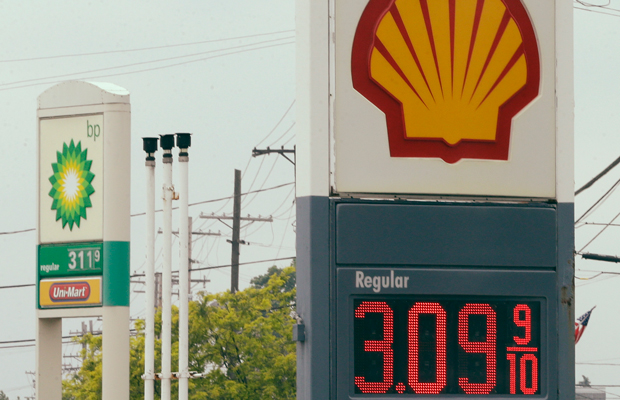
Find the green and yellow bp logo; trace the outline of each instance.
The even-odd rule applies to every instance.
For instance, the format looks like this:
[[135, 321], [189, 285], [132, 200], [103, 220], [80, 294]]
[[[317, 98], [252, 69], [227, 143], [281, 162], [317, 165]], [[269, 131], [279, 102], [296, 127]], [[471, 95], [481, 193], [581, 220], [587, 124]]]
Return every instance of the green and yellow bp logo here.
[[72, 139], [68, 145], [64, 142], [62, 152], [57, 151], [57, 163], [52, 163], [53, 175], [48, 179], [53, 186], [48, 195], [53, 198], [51, 209], [56, 211], [56, 221], [62, 219], [62, 224], [63, 228], [68, 224], [71, 231], [75, 223], [79, 229], [81, 219], [87, 219], [86, 208], [92, 207], [90, 197], [95, 191], [91, 183], [96, 175], [90, 171], [92, 160], [87, 160], [87, 149], [82, 150], [80, 141], [75, 145]]

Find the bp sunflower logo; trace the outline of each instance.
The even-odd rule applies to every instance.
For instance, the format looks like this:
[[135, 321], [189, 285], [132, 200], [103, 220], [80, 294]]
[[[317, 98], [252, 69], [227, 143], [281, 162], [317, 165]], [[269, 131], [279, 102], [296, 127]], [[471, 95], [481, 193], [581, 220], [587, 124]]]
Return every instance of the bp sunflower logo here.
[[92, 207], [90, 197], [95, 191], [91, 183], [95, 175], [90, 171], [92, 160], [87, 160], [87, 149], [82, 150], [80, 141], [76, 146], [73, 140], [72, 139], [69, 145], [64, 142], [62, 152], [57, 152], [57, 163], [52, 163], [52, 168], [54, 173], [49, 179], [52, 185], [49, 196], [53, 198], [51, 209], [56, 211], [56, 221], [62, 218], [63, 229], [68, 224], [71, 231], [74, 224], [80, 227], [81, 218], [87, 219], [86, 208]]

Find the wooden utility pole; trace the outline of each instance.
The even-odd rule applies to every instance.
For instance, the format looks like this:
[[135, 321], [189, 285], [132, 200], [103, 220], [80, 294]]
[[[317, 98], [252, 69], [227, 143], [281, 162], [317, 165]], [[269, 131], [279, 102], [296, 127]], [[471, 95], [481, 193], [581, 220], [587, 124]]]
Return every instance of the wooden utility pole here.
[[159, 309], [162, 305], [162, 273], [160, 272], [156, 272], [155, 275], [155, 310]]
[[[231, 263], [231, 293], [237, 293], [239, 286], [239, 266], [240, 244], [250, 244], [240, 239], [240, 225], [241, 221], [258, 222], [273, 222], [272, 216], [266, 217], [252, 217], [248, 215], [248, 217], [241, 217], [241, 171], [235, 169], [234, 195], [233, 216], [211, 214], [207, 215], [201, 213], [200, 218], [207, 219], [216, 219], [223, 223], [232, 229], [232, 240], [226, 240], [232, 244]], [[232, 227], [222, 220], [232, 220]]]
[[231, 293], [237, 293], [239, 285], [239, 248], [241, 201], [241, 171], [236, 169], [235, 168], [234, 175], [235, 180], [234, 183], [234, 201], [233, 212], [232, 235], [231, 272]]

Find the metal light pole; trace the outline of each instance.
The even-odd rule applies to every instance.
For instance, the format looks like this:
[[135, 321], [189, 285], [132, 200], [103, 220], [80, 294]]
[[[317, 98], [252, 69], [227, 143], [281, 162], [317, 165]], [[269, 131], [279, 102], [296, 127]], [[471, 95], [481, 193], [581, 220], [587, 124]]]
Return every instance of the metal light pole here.
[[163, 251], [162, 302], [162, 323], [161, 366], [162, 370], [161, 383], [161, 400], [170, 400], [171, 396], [171, 325], [172, 320], [171, 309], [172, 283], [171, 262], [172, 240], [172, 203], [174, 196], [174, 188], [172, 182], [172, 149], [174, 146], [174, 135], [161, 135], [160, 145], [164, 152], [163, 156], [164, 172], [163, 195]]
[[145, 400], [154, 400], [155, 357], [154, 354], [155, 350], [154, 346], [155, 334], [154, 324], [155, 316], [155, 285], [154, 264], [155, 256], [154, 252], [155, 230], [155, 168], [156, 162], [153, 154], [157, 151], [158, 138], [143, 138], [143, 148], [147, 155], [145, 163], [146, 167], [146, 257], [145, 273], [146, 295], [145, 338], [145, 359], [144, 374], [143, 378], [145, 382]]
[[189, 290], [188, 278], [189, 270], [189, 250], [188, 197], [188, 164], [189, 160], [188, 149], [191, 145], [191, 134], [187, 133], [176, 133], [177, 146], [180, 150], [179, 155], [179, 169], [180, 173], [179, 194], [180, 205], [179, 206], [179, 321], [179, 383], [178, 387], [179, 391], [179, 400], [188, 400], [188, 380], [189, 376], [188, 365], [188, 339], [189, 331], [188, 324]]

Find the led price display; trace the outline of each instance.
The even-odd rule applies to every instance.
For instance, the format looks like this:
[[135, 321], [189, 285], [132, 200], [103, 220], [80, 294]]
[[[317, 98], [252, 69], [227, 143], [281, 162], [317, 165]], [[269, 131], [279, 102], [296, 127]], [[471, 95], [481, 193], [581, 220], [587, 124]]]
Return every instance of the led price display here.
[[541, 362], [540, 316], [541, 302], [531, 300], [454, 297], [406, 298], [355, 299], [353, 312], [354, 368], [353, 391], [357, 394], [416, 394], [421, 395], [446, 394], [485, 395], [496, 394], [531, 395], [540, 394]]

